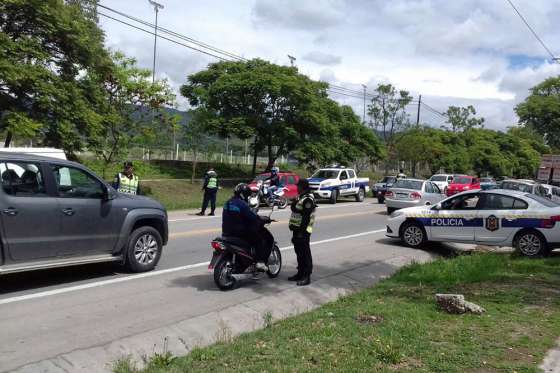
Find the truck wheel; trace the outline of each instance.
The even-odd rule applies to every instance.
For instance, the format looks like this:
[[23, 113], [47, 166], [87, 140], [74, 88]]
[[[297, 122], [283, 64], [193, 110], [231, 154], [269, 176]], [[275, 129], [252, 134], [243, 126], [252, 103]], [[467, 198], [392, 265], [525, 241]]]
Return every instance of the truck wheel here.
[[331, 204], [336, 204], [337, 202], [338, 194], [338, 190], [333, 190], [331, 194], [330, 201]]
[[365, 198], [365, 192], [364, 188], [360, 188], [357, 195], [355, 197], [357, 202], [363, 202]]
[[536, 231], [531, 230], [527, 230], [522, 232], [515, 238], [514, 242], [514, 246], [518, 252], [525, 256], [530, 257], [540, 257], [545, 256], [549, 253], [548, 247], [546, 241], [542, 235]]
[[131, 234], [128, 243], [125, 260], [126, 266], [131, 272], [144, 272], [152, 270], [158, 264], [162, 251], [162, 241], [160, 233], [154, 228], [149, 226], [146, 226], [135, 229]]

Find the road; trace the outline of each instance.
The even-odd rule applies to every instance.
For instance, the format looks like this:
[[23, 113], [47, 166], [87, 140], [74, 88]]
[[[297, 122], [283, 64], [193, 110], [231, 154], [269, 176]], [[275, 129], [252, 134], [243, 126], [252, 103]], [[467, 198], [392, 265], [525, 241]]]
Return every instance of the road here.
[[[0, 328], [2, 335], [0, 342], [0, 371], [8, 371], [23, 367], [23, 371], [34, 371], [45, 366], [31, 364], [75, 351], [82, 351], [170, 325], [247, 301], [256, 300], [294, 286], [285, 279], [296, 270], [287, 225], [289, 211], [274, 211], [273, 217], [278, 220], [271, 228], [283, 252], [285, 267], [277, 280], [263, 279], [242, 284], [240, 288], [230, 292], [218, 292], [206, 268], [211, 253], [209, 242], [220, 233], [221, 217], [197, 217], [183, 213], [170, 213], [170, 239], [156, 271], [135, 275], [124, 272], [116, 265], [104, 265], [86, 266], [8, 276], [3, 277], [0, 298]], [[404, 256], [426, 260], [426, 253], [405, 248], [384, 237], [386, 215], [383, 207], [369, 199], [362, 203], [352, 202], [319, 206], [312, 240], [315, 263], [314, 279], [321, 279], [362, 265]]]

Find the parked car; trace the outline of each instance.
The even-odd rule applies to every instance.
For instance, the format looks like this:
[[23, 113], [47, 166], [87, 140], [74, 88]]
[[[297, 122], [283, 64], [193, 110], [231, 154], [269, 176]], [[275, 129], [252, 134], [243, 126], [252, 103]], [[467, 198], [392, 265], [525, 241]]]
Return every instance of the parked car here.
[[309, 178], [310, 188], [317, 199], [328, 199], [331, 203], [335, 204], [339, 196], [342, 197], [351, 196], [355, 197], [356, 201], [362, 202], [369, 191], [369, 178], [358, 178], [354, 169], [342, 167], [327, 168], [319, 169]]
[[392, 186], [397, 179], [397, 176], [385, 176], [384, 178], [377, 183], [375, 183], [372, 189], [372, 196], [377, 199], [379, 204], [383, 203], [385, 198], [385, 194], [388, 189]]
[[432, 182], [437, 185], [440, 190], [445, 194], [450, 183], [452, 183], [453, 179], [453, 175], [449, 174], [436, 174], [428, 179]]
[[486, 190], [495, 189], [497, 188], [497, 184], [494, 178], [490, 177], [481, 177], [480, 180], [480, 186], [482, 190]]
[[389, 214], [398, 209], [421, 205], [430, 205], [435, 204], [445, 198], [438, 186], [434, 182], [418, 179], [398, 179], [393, 185], [385, 194], [385, 203], [387, 207], [387, 213]]
[[[297, 184], [299, 180], [299, 176], [292, 172], [278, 172], [280, 183], [285, 189], [284, 195], [288, 200], [295, 199], [298, 195], [297, 188]], [[270, 172], [260, 173], [262, 174], [257, 175], [255, 179], [248, 184], [251, 189], [255, 193], [259, 192], [259, 187], [257, 182], [260, 180], [265, 180], [271, 176]]]
[[147, 197], [119, 193], [91, 171], [80, 164], [60, 159], [27, 154], [0, 152], [0, 173], [1, 177], [0, 200], [1, 223], [0, 274], [102, 262], [116, 262], [124, 264], [130, 271], [139, 272], [152, 270], [157, 264], [168, 239], [168, 225], [166, 209], [159, 203]]
[[429, 241], [457, 242], [498, 246], [513, 246], [523, 255], [534, 257], [548, 254], [551, 249], [560, 247], [560, 206], [546, 198], [520, 191], [502, 190], [477, 190], [464, 192], [448, 198], [433, 206], [419, 206], [396, 211], [388, 218], [387, 229], [387, 236], [401, 239], [407, 246], [418, 247]]
[[541, 184], [532, 180], [524, 179], [506, 179], [501, 184], [501, 189], [510, 190], [514, 190], [533, 194], [544, 197], [547, 197], [548, 195], [547, 189]]
[[447, 196], [451, 196], [464, 191], [471, 190], [481, 189], [480, 182], [478, 178], [472, 176], [462, 175], [454, 176], [453, 182], [448, 186], [446, 194]]

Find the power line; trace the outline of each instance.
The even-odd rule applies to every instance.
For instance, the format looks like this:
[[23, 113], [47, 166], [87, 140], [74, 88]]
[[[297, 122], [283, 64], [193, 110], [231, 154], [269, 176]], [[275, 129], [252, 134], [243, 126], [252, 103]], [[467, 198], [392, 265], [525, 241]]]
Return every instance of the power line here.
[[551, 57], [554, 62], [560, 63], [558, 59], [551, 51], [530, 25], [524, 17], [516, 7], [511, 0], [506, 0], [511, 6], [524, 23], [538, 41]]
[[440, 116], [445, 117], [447, 115], [435, 109], [429, 105], [424, 102], [420, 103], [428, 110]]

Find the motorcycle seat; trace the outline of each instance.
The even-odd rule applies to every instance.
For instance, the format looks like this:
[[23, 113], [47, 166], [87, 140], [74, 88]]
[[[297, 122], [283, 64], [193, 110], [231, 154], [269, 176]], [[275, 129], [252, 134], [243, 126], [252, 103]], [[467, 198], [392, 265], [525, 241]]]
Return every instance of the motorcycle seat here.
[[222, 236], [221, 239], [223, 241], [229, 243], [233, 245], [244, 247], [250, 247], [250, 244], [246, 241], [238, 237], [230, 236]]

